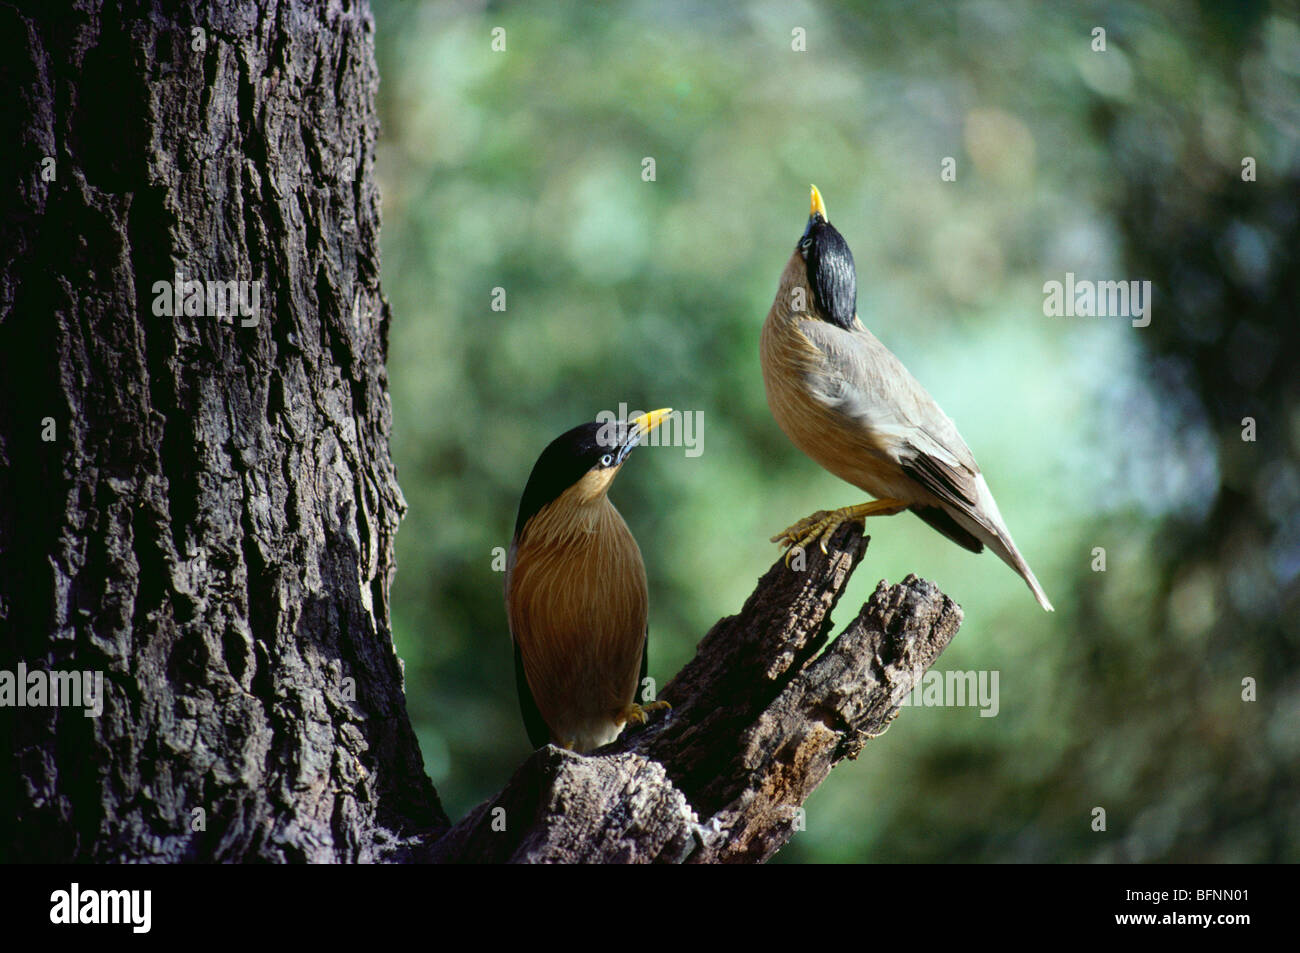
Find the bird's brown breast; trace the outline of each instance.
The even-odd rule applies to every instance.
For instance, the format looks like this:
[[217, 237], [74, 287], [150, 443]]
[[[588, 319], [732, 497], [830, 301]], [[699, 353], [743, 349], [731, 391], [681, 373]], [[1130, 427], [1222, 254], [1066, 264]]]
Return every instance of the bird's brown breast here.
[[507, 581], [507, 602], [511, 634], [520, 648], [525, 674], [538, 708], [556, 740], [566, 741], [588, 730], [584, 725], [613, 717], [634, 698], [646, 633], [648, 598], [645, 571], [639, 547], [622, 518], [603, 493], [587, 500], [580, 483], [534, 516], [524, 528], [517, 543]]

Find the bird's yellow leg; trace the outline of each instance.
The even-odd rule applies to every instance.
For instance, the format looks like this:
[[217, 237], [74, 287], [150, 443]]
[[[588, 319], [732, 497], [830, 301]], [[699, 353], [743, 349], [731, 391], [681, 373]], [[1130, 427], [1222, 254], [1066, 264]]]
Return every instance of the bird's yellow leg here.
[[671, 710], [671, 705], [665, 701], [654, 701], [643, 706], [633, 702], [621, 709], [617, 716], [619, 723], [624, 724], [629, 723], [639, 725], [645, 725], [649, 712], [659, 710]]
[[877, 515], [893, 515], [907, 508], [909, 503], [889, 498], [841, 508], [831, 511], [819, 511], [799, 521], [771, 538], [772, 542], [787, 544], [787, 565], [791, 552], [805, 547], [809, 543], [817, 539], [823, 552], [827, 552], [826, 541], [842, 523]]

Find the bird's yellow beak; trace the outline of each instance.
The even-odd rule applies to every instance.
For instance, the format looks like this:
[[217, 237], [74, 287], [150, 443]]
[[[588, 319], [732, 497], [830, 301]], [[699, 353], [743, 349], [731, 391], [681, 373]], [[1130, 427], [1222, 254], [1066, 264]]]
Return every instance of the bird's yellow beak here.
[[641, 415], [630, 422], [633, 429], [640, 435], [650, 432], [672, 413], [672, 408], [664, 408]]
[[671, 408], [664, 408], [643, 414], [630, 420], [627, 438], [618, 455], [618, 463], [622, 461], [633, 448], [638, 445], [643, 437], [657, 427], [673, 412]]
[[815, 217], [820, 216], [824, 221], [828, 221], [826, 209], [821, 193], [815, 185], [811, 185], [811, 204], [810, 217]]

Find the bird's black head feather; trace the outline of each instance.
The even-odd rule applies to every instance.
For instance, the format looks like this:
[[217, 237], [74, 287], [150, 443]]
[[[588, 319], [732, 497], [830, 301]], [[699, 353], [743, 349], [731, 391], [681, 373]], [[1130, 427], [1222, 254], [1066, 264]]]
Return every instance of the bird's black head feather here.
[[514, 532], [517, 539], [530, 518], [575, 484], [591, 469], [616, 466], [621, 462], [620, 451], [627, 441], [629, 429], [627, 424], [590, 422], [578, 426], [559, 436], [548, 445], [536, 461], [522, 495]]
[[845, 329], [851, 329], [856, 311], [856, 275], [853, 257], [848, 245], [838, 230], [818, 213], [810, 217], [804, 234], [797, 246], [806, 263], [808, 279], [820, 317]]

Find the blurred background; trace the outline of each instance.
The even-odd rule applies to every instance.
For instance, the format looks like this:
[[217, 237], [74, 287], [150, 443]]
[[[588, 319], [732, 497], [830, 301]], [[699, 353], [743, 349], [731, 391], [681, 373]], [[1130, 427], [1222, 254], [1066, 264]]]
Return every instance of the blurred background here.
[[[816, 183], [857, 260], [860, 317], [940, 401], [977, 456], [1009, 526], [1059, 611], [1049, 616], [1000, 560], [959, 550], [911, 515], [871, 521], [872, 545], [835, 617], [842, 628], [880, 580], [921, 574], [962, 604], [966, 623], [936, 669], [999, 671], [999, 714], [983, 719], [976, 707], [912, 708], [818, 789], [781, 861], [1300, 861], [1300, 292], [1300, 18], [1293, 3], [961, 3], [939, 10], [915, 3], [630, 3], [474, 4], [374, 0], [381, 93], [384, 287], [393, 307], [390, 359], [395, 458], [409, 509], [397, 540], [394, 629], [426, 766], [453, 820], [500, 788], [529, 751], [518, 711], [495, 547], [508, 547], [520, 493], [538, 453], [556, 434], [618, 406], [703, 411], [703, 453], [640, 449], [611, 492], [644, 550], [651, 591], [650, 674], [664, 685], [718, 617], [735, 612], [779, 551], [767, 537], [810, 512], [864, 498], [798, 453], [769, 416], [758, 363], [758, 333], [808, 212], [808, 183]], [[1066, 276], [1153, 282], [1151, 325], [1138, 329], [1123, 317], [1045, 317], [1043, 284]], [[1092, 830], [1095, 807], [1106, 809], [1106, 832]], [[492, 310], [493, 288], [505, 288], [506, 310]], [[955, 182], [940, 178], [945, 157], [955, 160]]]

